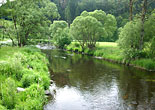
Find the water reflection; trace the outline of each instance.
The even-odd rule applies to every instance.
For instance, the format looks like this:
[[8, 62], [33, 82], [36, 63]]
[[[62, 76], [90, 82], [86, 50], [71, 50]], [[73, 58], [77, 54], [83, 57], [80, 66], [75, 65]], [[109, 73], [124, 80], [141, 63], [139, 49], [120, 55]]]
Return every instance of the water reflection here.
[[74, 54], [74, 55], [67, 52], [55, 50], [44, 50], [48, 57], [50, 62], [50, 66], [52, 78], [55, 82], [56, 88], [55, 87], [56, 93], [53, 100], [52, 100], [45, 106], [44, 110], [155, 110], [155, 82], [152, 81], [155, 80], [155, 73], [148, 73], [144, 71], [138, 70], [134, 68], [130, 68], [120, 65], [109, 63], [105, 61], [95, 59], [92, 57]]

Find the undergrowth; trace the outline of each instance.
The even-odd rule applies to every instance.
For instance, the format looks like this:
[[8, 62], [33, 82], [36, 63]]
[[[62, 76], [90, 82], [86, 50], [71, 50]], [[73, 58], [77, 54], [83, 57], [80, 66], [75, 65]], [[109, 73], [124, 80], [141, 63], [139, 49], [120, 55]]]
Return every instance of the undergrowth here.
[[[19, 110], [42, 110], [46, 100], [45, 96], [44, 91], [48, 89], [50, 84], [50, 81], [47, 64], [48, 66], [48, 61], [45, 56], [45, 55], [40, 52], [40, 50], [33, 47], [26, 47], [22, 48], [12, 47], [2, 47], [0, 50], [0, 110], [10, 109]], [[27, 89], [23, 92], [17, 93], [17, 87], [21, 87]]]

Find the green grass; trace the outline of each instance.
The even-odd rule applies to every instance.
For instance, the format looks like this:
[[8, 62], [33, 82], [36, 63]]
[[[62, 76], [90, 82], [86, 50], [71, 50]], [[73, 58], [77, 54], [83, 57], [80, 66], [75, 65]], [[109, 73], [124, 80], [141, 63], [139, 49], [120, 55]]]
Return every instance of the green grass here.
[[[123, 51], [118, 47], [117, 43], [113, 42], [97, 42], [96, 47], [94, 50], [91, 50], [87, 48], [85, 48], [84, 53], [86, 54], [90, 54], [94, 56], [101, 57], [105, 59], [112, 60], [116, 62], [123, 63], [128, 62], [127, 60], [123, 60], [125, 59], [123, 55]], [[138, 67], [143, 68], [148, 70], [152, 70], [155, 71], [155, 61], [152, 59], [144, 58], [146, 59], [137, 59], [133, 61], [129, 62], [132, 64]], [[80, 46], [77, 42], [72, 42], [68, 47], [67, 45], [66, 49], [71, 51], [82, 52], [82, 48]]]
[[[44, 90], [48, 89], [48, 88], [50, 84], [50, 79], [47, 66], [48, 64], [48, 60], [47, 60], [45, 55], [41, 53], [41, 51], [40, 50], [33, 47], [26, 47], [22, 48], [12, 47], [3, 47], [1, 48], [0, 49], [0, 108], [14, 109], [17, 110], [42, 110], [45, 102], [45, 97]], [[27, 88], [25, 92], [17, 93], [17, 87]], [[36, 95], [40, 93], [40, 96]], [[32, 92], [32, 91], [36, 91], [37, 92]], [[11, 93], [11, 91], [15, 91]], [[34, 106], [39, 105], [36, 107]], [[13, 86], [11, 85], [14, 84]]]
[[98, 44], [97, 42], [95, 53], [94, 51], [94, 56], [102, 57], [106, 59], [116, 60], [117, 61], [121, 61], [123, 58], [122, 52], [118, 46], [117, 47], [117, 43], [111, 42], [99, 42]]
[[149, 70], [155, 71], [155, 61], [151, 59], [138, 59], [131, 62], [131, 64], [133, 64], [139, 67], [141, 67], [145, 68]]

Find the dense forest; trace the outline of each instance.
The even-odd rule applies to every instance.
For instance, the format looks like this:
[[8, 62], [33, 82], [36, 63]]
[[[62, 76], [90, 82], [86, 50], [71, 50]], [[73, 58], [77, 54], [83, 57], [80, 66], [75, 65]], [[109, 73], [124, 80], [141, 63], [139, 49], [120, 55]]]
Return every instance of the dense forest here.
[[[49, 78], [47, 66], [48, 62], [45, 57], [39, 50], [31, 49], [31, 46], [48, 44], [50, 45], [54, 45], [58, 48], [81, 54], [89, 55], [104, 59], [113, 62], [133, 66], [150, 71], [155, 71], [155, 0], [0, 0], [0, 73], [7, 73], [7, 75], [0, 74], [6, 77], [1, 77], [4, 81], [0, 80], [0, 84], [3, 83], [4, 88], [8, 88], [13, 87], [7, 92], [2, 92], [0, 87], [0, 109], [3, 108], [24, 110], [33, 105], [31, 102], [37, 102], [36, 105], [40, 103], [39, 107], [33, 106], [31, 110], [41, 110], [46, 101], [43, 91], [49, 88]], [[15, 102], [16, 90], [15, 91], [17, 85], [24, 88], [30, 87], [24, 94], [31, 94], [24, 97], [24, 95], [20, 93]], [[31, 93], [33, 89], [38, 91], [37, 84], [40, 85], [39, 93]], [[11, 97], [7, 98], [7, 94], [11, 93], [11, 89], [13, 91]], [[6, 59], [10, 54], [12, 58]], [[21, 103], [25, 104], [22, 109]], [[10, 62], [18, 60], [12, 64]], [[20, 64], [19, 68], [15, 66]], [[5, 64], [5, 60], [9, 62]], [[16, 55], [12, 50], [15, 50]], [[40, 74], [35, 74], [36, 71]], [[7, 78], [11, 76], [12, 79]], [[13, 85], [8, 82], [11, 81]], [[43, 61], [39, 61], [40, 58]], [[37, 94], [43, 94], [40, 96]], [[31, 74], [24, 74], [29, 73]]]

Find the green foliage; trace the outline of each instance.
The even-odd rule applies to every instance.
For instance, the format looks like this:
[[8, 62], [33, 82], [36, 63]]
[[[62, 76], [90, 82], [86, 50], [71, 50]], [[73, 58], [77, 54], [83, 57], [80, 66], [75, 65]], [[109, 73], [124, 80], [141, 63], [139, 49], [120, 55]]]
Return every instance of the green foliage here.
[[137, 60], [131, 62], [131, 63], [137, 66], [142, 67], [149, 70], [155, 70], [155, 61], [151, 59], [139, 59]]
[[44, 89], [40, 86], [36, 84], [34, 84], [32, 85], [19, 95], [20, 100], [19, 101], [15, 108], [17, 110], [42, 110], [43, 108], [43, 106], [46, 101], [45, 95], [44, 93]]
[[0, 105], [0, 110], [7, 110], [4, 106]]
[[91, 48], [95, 47], [96, 43], [96, 42], [99, 38], [103, 30], [102, 25], [97, 19], [91, 16], [85, 16], [87, 17], [81, 16], [80, 16], [76, 18], [71, 25], [71, 33], [75, 40], [77, 40], [80, 44], [83, 49], [86, 44], [89, 48]]
[[[4, 105], [5, 107], [17, 110], [42, 110], [44, 104], [46, 100], [44, 92], [44, 90], [48, 89], [50, 84], [50, 79], [47, 66], [48, 62], [44, 54], [42, 54], [40, 50], [33, 47], [18, 48], [12, 47], [1, 47], [0, 51], [3, 55], [0, 54], [0, 85], [2, 85], [0, 88], [0, 105]], [[25, 92], [16, 93], [17, 86], [18, 87], [27, 87]], [[10, 79], [13, 78], [14, 80]], [[10, 58], [7, 57], [9, 56]], [[7, 78], [10, 77], [12, 78]]]
[[[92, 12], [83, 11], [81, 14], [81, 16], [77, 17], [73, 22], [71, 26], [71, 31], [72, 35], [76, 41], [77, 39], [78, 41], [83, 48], [84, 48], [85, 45], [89, 47], [90, 48], [95, 47], [96, 43], [96, 41], [102, 38], [108, 39], [112, 39], [113, 36], [115, 32], [117, 27], [116, 28], [117, 23], [115, 18], [114, 16], [110, 14], [106, 15], [106, 13], [104, 11], [100, 10], [96, 10]], [[95, 20], [89, 19], [92, 18], [90, 17], [95, 18]]]
[[69, 34], [69, 30], [68, 23], [65, 21], [54, 21], [52, 25], [51, 23], [50, 29], [51, 33], [51, 36], [56, 43], [56, 46], [57, 44], [59, 48], [64, 48], [65, 45], [69, 45], [71, 42]]
[[[11, 10], [8, 15], [7, 17], [9, 17], [12, 21], [13, 23], [12, 30], [16, 30], [13, 32], [16, 33], [12, 36], [16, 36], [15, 38], [20, 46], [28, 44], [27, 43], [28, 39], [35, 38], [41, 38], [43, 35], [46, 39], [48, 35], [49, 37], [49, 26], [51, 22], [54, 18], [55, 19], [60, 17], [57, 9], [56, 5], [48, 0], [25, 0], [16, 0], [12, 2], [7, 2], [6, 5], [2, 6], [6, 10], [10, 9]], [[3, 14], [2, 18], [4, 16]]]
[[152, 10], [152, 14], [149, 16], [144, 25], [145, 37], [145, 41], [150, 41], [155, 35], [155, 8], [153, 12]]
[[132, 59], [140, 56], [138, 56], [139, 50], [139, 44], [140, 38], [141, 26], [140, 21], [131, 21], [133, 22], [128, 22], [121, 31], [120, 35], [119, 36], [119, 45], [123, 50], [124, 56], [125, 54], [126, 59]]
[[139, 19], [129, 22], [121, 29], [119, 30], [121, 31], [119, 37], [119, 45], [123, 51], [126, 59], [130, 59], [128, 60], [139, 58], [147, 58], [145, 57], [153, 58], [154, 54], [154, 37], [155, 33], [154, 28], [153, 30], [155, 23], [154, 25], [154, 21], [155, 15], [153, 11], [152, 13], [149, 17], [148, 19], [144, 24], [144, 37], [143, 41], [145, 45], [144, 45], [142, 50], [140, 50], [141, 34], [141, 21]]
[[59, 48], [64, 48], [66, 46], [64, 45], [69, 45], [71, 43], [71, 39], [67, 38], [69, 37], [65, 37], [63, 38], [60, 40], [59, 40], [58, 44]]
[[95, 18], [102, 23], [103, 29], [103, 31], [100, 39], [103, 38], [106, 40], [107, 39], [114, 39], [112, 38], [117, 28], [117, 22], [114, 16], [110, 14], [105, 15], [107, 14], [103, 11], [101, 10], [96, 10], [92, 12], [89, 12], [85, 11], [81, 13], [81, 16], [87, 17], [85, 16], [91, 16]]
[[3, 92], [1, 92], [2, 98], [2, 105], [3, 105], [9, 109], [13, 109], [15, 105], [17, 100], [16, 95], [16, 85], [14, 80], [10, 78], [6, 79], [4, 83], [4, 84], [0, 87], [4, 89], [0, 90]]
[[80, 45], [80, 44], [76, 42], [72, 42], [71, 44], [66, 47], [66, 49], [71, 51], [78, 52], [83, 52], [83, 50]]
[[48, 89], [49, 87], [50, 81], [48, 80], [50, 80], [48, 76], [44, 75], [42, 75], [33, 73], [31, 74], [24, 74], [21, 80], [22, 83], [24, 88], [27, 87], [28, 87], [33, 84], [38, 84], [43, 86], [45, 88], [43, 89]]
[[17, 79], [20, 80], [23, 74], [22, 72], [22, 68], [21, 64], [18, 60], [14, 59], [15, 60], [11, 60], [8, 62], [2, 61], [4, 62], [0, 62], [0, 73], [9, 77], [10, 76], [12, 76]]
[[[123, 50], [119, 48], [118, 44], [113, 42], [98, 42], [96, 46], [95, 50], [93, 50], [93, 51], [88, 48], [85, 48], [84, 53], [90, 55], [96, 56], [97, 57], [106, 59], [110, 61], [115, 61], [119, 63], [128, 63], [128, 60], [125, 61], [124, 59]], [[132, 65], [143, 68], [149, 70], [155, 70], [155, 64], [153, 59], [147, 58], [143, 58], [139, 59], [136, 59], [131, 61], [130, 64], [134, 64]], [[81, 48], [77, 42], [73, 42], [65, 49], [74, 51], [77, 50], [79, 52], [81, 52], [80, 49]], [[144, 56], [146, 55], [142, 55], [146, 53], [138, 53], [138, 55]]]
[[0, 26], [2, 26], [2, 28], [0, 28], [0, 39], [10, 39], [12, 41], [12, 45], [15, 45], [15, 43], [14, 39], [16, 39], [15, 35], [14, 32], [15, 34], [14, 25], [11, 21], [0, 19]]
[[155, 59], [155, 35], [151, 42], [150, 53], [149, 57], [150, 55], [150, 57]]

